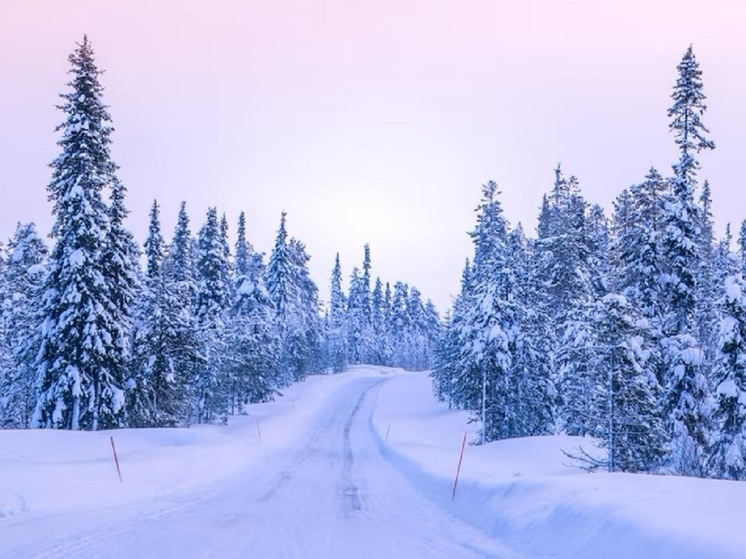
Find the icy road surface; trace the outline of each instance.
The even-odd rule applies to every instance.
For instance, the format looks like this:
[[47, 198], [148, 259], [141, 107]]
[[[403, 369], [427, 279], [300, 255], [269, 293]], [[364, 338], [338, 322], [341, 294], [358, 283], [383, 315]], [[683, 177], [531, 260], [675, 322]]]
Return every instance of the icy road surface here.
[[158, 503], [133, 504], [112, 508], [20, 519], [3, 528], [0, 557], [20, 558], [148, 558], [364, 558], [517, 558], [504, 545], [455, 517], [412, 487], [380, 452], [381, 441], [373, 431], [371, 420], [378, 393], [387, 376], [352, 377], [338, 386], [327, 402], [313, 417], [305, 441], [272, 454], [248, 470], [205, 490], [180, 493]]

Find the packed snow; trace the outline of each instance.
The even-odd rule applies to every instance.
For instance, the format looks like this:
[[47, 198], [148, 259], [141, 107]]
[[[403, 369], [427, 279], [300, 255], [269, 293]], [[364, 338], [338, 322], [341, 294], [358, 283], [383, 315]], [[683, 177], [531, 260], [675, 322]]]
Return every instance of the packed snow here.
[[[746, 556], [746, 540], [739, 511], [746, 500], [745, 483], [677, 477], [584, 472], [562, 451], [595, 451], [591, 440], [575, 437], [537, 437], [466, 446], [455, 498], [451, 499], [458, 456], [465, 430], [470, 443], [477, 438], [477, 424], [469, 422], [469, 414], [434, 401], [428, 375], [363, 365], [343, 374], [312, 377], [287, 389], [275, 402], [250, 406], [248, 415], [231, 417], [227, 426], [82, 432], [55, 430], [0, 430], [0, 557], [368, 557], [629, 558], [733, 558]], [[112, 439], [121, 465], [121, 483], [113, 459]]]

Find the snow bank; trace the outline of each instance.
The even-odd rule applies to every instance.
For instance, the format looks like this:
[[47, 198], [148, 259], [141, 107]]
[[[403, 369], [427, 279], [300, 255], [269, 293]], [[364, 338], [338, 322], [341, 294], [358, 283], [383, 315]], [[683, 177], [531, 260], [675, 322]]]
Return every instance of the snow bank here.
[[469, 441], [476, 440], [477, 425], [468, 423], [467, 412], [448, 410], [446, 405], [434, 401], [427, 375], [408, 372], [383, 385], [372, 422], [382, 452], [426, 495], [455, 514], [530, 556], [619, 559], [626, 558], [746, 558], [746, 540], [740, 511], [746, 499], [746, 483], [665, 476], [599, 473], [589, 474], [574, 466], [561, 450], [592, 449], [590, 441], [576, 437], [539, 437], [507, 440], [480, 446], [466, 445], [456, 499], [451, 503], [451, 492], [463, 432], [467, 431]]

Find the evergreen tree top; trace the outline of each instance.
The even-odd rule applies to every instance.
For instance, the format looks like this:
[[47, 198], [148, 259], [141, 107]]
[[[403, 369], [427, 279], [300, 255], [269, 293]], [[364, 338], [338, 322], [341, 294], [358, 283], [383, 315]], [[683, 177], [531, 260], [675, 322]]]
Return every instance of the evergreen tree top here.
[[[51, 164], [52, 178], [47, 188], [56, 218], [51, 235], [58, 237], [78, 205], [87, 205], [104, 215], [100, 191], [116, 181], [115, 173], [118, 167], [111, 159], [109, 147], [111, 142], [110, 136], [113, 130], [107, 106], [102, 103], [103, 88], [97, 77], [104, 72], [95, 66], [93, 49], [85, 36], [84, 39], [70, 55], [68, 59], [71, 65], [70, 72], [74, 78], [67, 84], [71, 91], [59, 95], [65, 102], [57, 107], [67, 115], [65, 121], [54, 129], [62, 132], [62, 137], [57, 143], [63, 150]], [[100, 231], [90, 231], [90, 235], [102, 235], [108, 224], [100, 220], [96, 225]]]
[[144, 245], [147, 258], [147, 276], [154, 279], [160, 275], [163, 257], [163, 247], [164, 241], [160, 230], [159, 207], [157, 200], [154, 200], [150, 210], [149, 233]]
[[677, 178], [686, 179], [688, 175], [693, 175], [699, 167], [698, 163], [694, 160], [693, 155], [704, 149], [714, 149], [716, 144], [704, 135], [710, 132], [701, 121], [701, 117], [707, 109], [705, 102], [706, 97], [703, 92], [702, 73], [694, 54], [691, 44], [677, 67], [678, 77], [671, 96], [674, 102], [667, 113], [671, 121], [668, 128], [674, 132], [675, 141], [681, 152], [681, 158], [678, 164], [674, 167]]

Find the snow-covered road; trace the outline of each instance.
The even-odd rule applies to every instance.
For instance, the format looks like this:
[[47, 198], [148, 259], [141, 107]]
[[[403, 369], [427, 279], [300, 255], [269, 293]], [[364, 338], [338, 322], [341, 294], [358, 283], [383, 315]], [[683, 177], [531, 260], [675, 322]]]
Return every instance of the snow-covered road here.
[[13, 546], [0, 545], [0, 557], [24, 558], [153, 557], [365, 558], [426, 558], [517, 557], [497, 541], [459, 519], [414, 488], [382, 454], [380, 437], [373, 429], [371, 420], [379, 390], [390, 376], [351, 376], [331, 393], [326, 405], [319, 408], [308, 422], [306, 434], [294, 444], [271, 453], [245, 471], [201, 490], [176, 493], [164, 500], [82, 512], [32, 516], [3, 527], [3, 540]]

